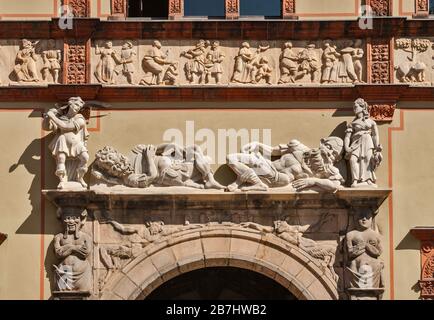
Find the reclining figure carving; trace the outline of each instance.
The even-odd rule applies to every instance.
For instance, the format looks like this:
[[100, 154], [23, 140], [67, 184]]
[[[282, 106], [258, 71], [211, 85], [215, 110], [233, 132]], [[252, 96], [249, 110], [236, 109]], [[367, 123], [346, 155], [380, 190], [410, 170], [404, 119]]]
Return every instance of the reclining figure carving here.
[[[241, 187], [241, 191], [248, 191], [252, 190], [261, 191], [265, 191], [270, 187], [284, 187], [291, 184], [298, 191], [311, 187], [316, 187], [328, 191], [335, 191], [340, 187], [344, 180], [339, 171], [334, 165], [342, 158], [343, 148], [343, 142], [341, 138], [335, 137], [328, 137], [321, 140], [319, 148], [311, 149], [296, 140], [292, 140], [286, 145], [280, 145], [273, 147], [257, 142], [250, 143], [242, 147], [241, 153], [228, 155], [227, 160], [229, 167], [234, 171], [237, 176], [236, 181], [227, 187], [229, 191], [234, 191]], [[270, 160], [271, 156], [280, 157], [274, 161]]]
[[97, 152], [95, 161], [92, 170], [92, 174], [100, 182], [116, 185], [122, 185], [137, 188], [145, 188], [152, 185], [157, 186], [182, 186], [200, 189], [225, 189], [214, 178], [208, 159], [205, 157], [200, 148], [196, 145], [184, 148], [175, 144], [161, 144], [156, 147], [152, 145], [138, 145], [133, 148], [130, 157], [126, 157], [111, 147], [107, 146]]

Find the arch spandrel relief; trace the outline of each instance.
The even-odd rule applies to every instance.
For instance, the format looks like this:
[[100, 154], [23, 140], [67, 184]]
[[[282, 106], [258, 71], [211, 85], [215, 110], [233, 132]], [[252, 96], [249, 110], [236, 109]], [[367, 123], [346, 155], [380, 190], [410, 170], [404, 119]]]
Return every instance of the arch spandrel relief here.
[[[109, 145], [97, 151], [94, 158], [88, 153], [87, 144], [91, 139], [88, 135], [85, 108], [98, 102], [85, 102], [79, 97], [73, 97], [65, 104], [49, 110], [44, 116], [44, 129], [54, 132], [49, 148], [56, 161], [55, 175], [59, 178], [58, 189], [44, 191], [47, 198], [57, 206], [64, 225], [64, 232], [54, 237], [55, 251], [59, 261], [53, 272], [56, 277], [54, 295], [61, 299], [89, 294], [92, 299], [97, 299], [117, 289], [110, 284], [134, 266], [136, 259], [147, 259], [162, 247], [170, 251], [173, 243], [193, 234], [195, 238], [207, 244], [208, 233], [217, 228], [233, 241], [238, 232], [256, 234], [258, 243], [265, 239], [271, 243], [279, 241], [282, 255], [294, 250], [304, 257], [302, 268], [308, 268], [312, 263], [323, 289], [331, 294], [327, 298], [380, 298], [384, 285], [382, 274], [383, 264], [379, 259], [382, 253], [381, 237], [371, 227], [370, 220], [390, 191], [377, 186], [375, 172], [382, 162], [380, 139], [375, 121], [369, 118], [368, 105], [362, 98], [354, 102], [354, 120], [348, 123], [343, 137], [333, 136], [320, 139], [318, 146], [310, 147], [293, 138], [286, 144], [271, 146], [254, 141], [242, 146], [240, 153], [227, 155], [228, 170], [235, 172], [236, 179], [232, 184], [223, 185], [217, 180], [211, 167], [211, 161], [198, 145], [182, 146], [172, 143], [134, 145], [125, 156]], [[364, 213], [364, 217], [357, 220], [352, 232], [347, 223], [354, 213]], [[339, 161], [346, 162], [350, 169], [349, 176], [340, 171]], [[217, 261], [213, 253], [202, 252], [203, 260]], [[288, 269], [286, 275], [288, 282], [300, 272]], [[84, 176], [90, 170], [91, 181], [85, 181]], [[233, 256], [227, 251], [227, 260]]]

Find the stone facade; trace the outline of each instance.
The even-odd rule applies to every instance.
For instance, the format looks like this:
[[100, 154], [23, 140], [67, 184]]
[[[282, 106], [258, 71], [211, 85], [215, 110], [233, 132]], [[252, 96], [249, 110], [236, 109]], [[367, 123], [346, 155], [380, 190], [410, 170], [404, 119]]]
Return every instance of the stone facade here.
[[[373, 9], [372, 29], [360, 28], [359, 9], [354, 0], [281, 1], [281, 20], [247, 20], [241, 16], [240, 1], [225, 1], [225, 21], [185, 20], [183, 0], [168, 0], [167, 21], [143, 20], [127, 21], [128, 1], [58, 1], [69, 6], [75, 16], [72, 30], [59, 28], [57, 8], [47, 0], [34, 1], [25, 8], [0, 0], [0, 130], [7, 138], [0, 145], [6, 152], [0, 161], [3, 185], [0, 224], [0, 299], [145, 299], [167, 281], [194, 270], [228, 266], [260, 273], [288, 290], [296, 299], [432, 299], [432, 209], [430, 188], [434, 179], [429, 161], [434, 151], [424, 137], [433, 136], [433, 21], [410, 18], [428, 18], [428, 1], [366, 1]], [[170, 141], [175, 131], [183, 136], [183, 141]], [[225, 144], [222, 152], [211, 144]]]

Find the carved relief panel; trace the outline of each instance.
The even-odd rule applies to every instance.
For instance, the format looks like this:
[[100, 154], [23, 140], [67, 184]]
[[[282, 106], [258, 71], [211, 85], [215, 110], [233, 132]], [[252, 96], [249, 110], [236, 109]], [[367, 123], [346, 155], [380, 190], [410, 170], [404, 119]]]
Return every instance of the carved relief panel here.
[[0, 77], [0, 85], [43, 85], [63, 82], [62, 81], [63, 45], [61, 40], [48, 39], [40, 40], [31, 40], [24, 39], [20, 40], [4, 40], [0, 41]]
[[125, 85], [129, 84], [146, 86], [159, 85], [287, 85], [315, 84], [320, 85], [349, 85], [366, 82], [366, 54], [365, 45], [362, 40], [317, 41], [315, 42], [299, 41], [227, 41], [197, 39], [199, 40], [169, 40], [165, 41], [151, 40], [124, 41], [118, 40], [94, 41], [91, 51], [92, 73], [92, 83], [100, 83], [104, 85]]
[[394, 45], [395, 49], [394, 54], [395, 83], [405, 83], [413, 85], [430, 85], [434, 82], [433, 71], [433, 59], [434, 55], [433, 44], [434, 38], [396, 38]]

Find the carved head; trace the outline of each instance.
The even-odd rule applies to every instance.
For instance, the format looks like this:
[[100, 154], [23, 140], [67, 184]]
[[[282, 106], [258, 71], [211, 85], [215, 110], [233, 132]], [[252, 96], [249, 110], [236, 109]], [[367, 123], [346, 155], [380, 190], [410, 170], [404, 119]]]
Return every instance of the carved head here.
[[331, 136], [323, 139], [321, 139], [319, 148], [323, 154], [324, 154], [329, 158], [330, 162], [335, 163], [341, 160], [344, 148], [344, 144], [342, 139], [338, 137]]
[[311, 43], [307, 45], [307, 48], [311, 50], [315, 49], [316, 47], [317, 46], [313, 43]]
[[355, 99], [353, 110], [357, 118], [368, 118], [369, 116], [368, 104], [367, 103], [364, 99], [360, 98], [356, 100]]
[[87, 215], [87, 213], [88, 212], [84, 211], [80, 214], [74, 213], [64, 213], [63, 215], [64, 231], [64, 238], [66, 239], [68, 235], [74, 235], [74, 238], [77, 239], [79, 238], [79, 232], [83, 226], [85, 222]]
[[153, 43], [153, 46], [159, 49], [163, 48], [162, 47], [161, 43], [157, 40], [156, 39]]
[[111, 41], [107, 41], [109, 42], [106, 42], [106, 48], [110, 49], [114, 46], [113, 45]]
[[250, 48], [250, 44], [247, 42], [243, 42], [241, 46], [242, 47], [246, 48]]
[[134, 171], [127, 157], [126, 157], [110, 146], [107, 146], [97, 152], [95, 160], [95, 165], [106, 172], [111, 176], [115, 177], [122, 178], [134, 173]]
[[284, 44], [284, 48], [289, 48], [290, 50], [293, 46], [292, 42], [287, 42]]
[[69, 98], [67, 106], [68, 108], [68, 114], [69, 116], [73, 116], [75, 115], [84, 107], [85, 103], [81, 98], [82, 97], [73, 97]]
[[213, 41], [212, 46], [213, 49], [215, 49], [219, 47], [220, 46], [220, 42], [218, 41]]
[[133, 45], [131, 41], [127, 41], [127, 43], [126, 41], [122, 47], [122, 48], [126, 50], [127, 49], [132, 49], [133, 47]]
[[22, 48], [31, 48], [33, 47], [33, 43], [30, 41], [26, 39], [23, 39], [22, 42]]
[[356, 216], [358, 227], [361, 231], [366, 230], [372, 228], [373, 220], [373, 215], [371, 210], [367, 209], [363, 210], [359, 209]]

